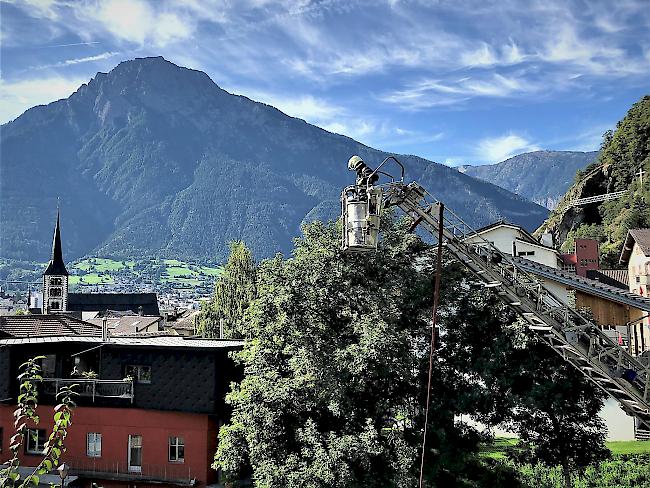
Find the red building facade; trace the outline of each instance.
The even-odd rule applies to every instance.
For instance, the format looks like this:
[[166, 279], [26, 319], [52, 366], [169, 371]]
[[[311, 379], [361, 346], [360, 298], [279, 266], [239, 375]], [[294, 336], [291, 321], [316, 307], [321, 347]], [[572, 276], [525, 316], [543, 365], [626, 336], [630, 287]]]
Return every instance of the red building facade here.
[[[73, 411], [73, 422], [68, 432], [65, 444], [66, 450], [61, 460], [73, 468], [76, 474], [85, 473], [86, 485], [93, 482], [122, 486], [121, 481], [138, 481], [145, 484], [149, 480], [158, 484], [166, 482], [177, 485], [192, 484], [193, 480], [200, 485], [216, 482], [216, 472], [210, 467], [216, 447], [218, 425], [214, 417], [208, 415], [177, 412], [167, 412], [129, 408], [79, 407]], [[44, 430], [47, 436], [52, 432], [54, 412], [52, 406], [38, 406], [39, 424], [30, 427]], [[0, 410], [0, 423], [3, 427], [3, 445], [7, 447], [12, 431], [4, 427], [13, 424], [13, 406], [1, 405]], [[130, 441], [136, 436], [140, 437], [141, 460], [134, 465], [130, 464]], [[21, 466], [36, 466], [43, 456], [30, 454], [23, 448], [20, 453]], [[0, 453], [0, 462], [7, 462], [12, 453], [7, 449]]]
[[[236, 341], [213, 341], [172, 338], [145, 338], [115, 339], [105, 344], [97, 337], [78, 338], [38, 338], [43, 341], [30, 346], [29, 339], [0, 339], [0, 372], [7, 366], [0, 382], [0, 423], [3, 449], [0, 453], [0, 463], [10, 459], [9, 440], [13, 433], [13, 414], [17, 389], [17, 367], [25, 358], [43, 354], [49, 359], [43, 361], [45, 379], [39, 387], [39, 423], [29, 427], [37, 430], [31, 440], [20, 451], [21, 466], [36, 466], [43, 457], [37, 453], [42, 447], [42, 442], [52, 433], [54, 396], [60, 386], [76, 382], [79, 393], [62, 459], [70, 468], [70, 474], [76, 477], [75, 486], [90, 487], [93, 482], [105, 487], [190, 486], [204, 486], [218, 481], [218, 473], [211, 468], [217, 446], [218, 428], [227, 415], [224, 400], [227, 386], [238, 375], [226, 353], [239, 347]], [[99, 379], [69, 378], [66, 372], [78, 367], [99, 372]], [[147, 373], [138, 375], [134, 367]]]
[[563, 262], [564, 268], [575, 272], [579, 276], [586, 277], [589, 270], [599, 270], [599, 250], [598, 241], [593, 239], [575, 239], [575, 247], [573, 253], [562, 254], [561, 258]]

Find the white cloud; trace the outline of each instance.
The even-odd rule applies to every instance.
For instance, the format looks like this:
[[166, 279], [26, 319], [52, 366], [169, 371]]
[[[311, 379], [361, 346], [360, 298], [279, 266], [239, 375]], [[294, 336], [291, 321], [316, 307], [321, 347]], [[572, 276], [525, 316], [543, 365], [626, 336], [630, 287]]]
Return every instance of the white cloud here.
[[479, 142], [475, 152], [478, 160], [494, 163], [500, 162], [513, 156], [520, 153], [539, 150], [540, 148], [523, 137], [513, 133], [492, 138], [484, 138]]
[[119, 52], [105, 52], [100, 54], [96, 55], [70, 59], [50, 64], [39, 66], [33, 69], [41, 69], [59, 67], [64, 67], [90, 62], [94, 62], [110, 58], [116, 56], [120, 54]]
[[365, 140], [369, 137], [379, 133], [383, 130], [376, 121], [364, 119], [350, 113], [344, 107], [331, 103], [326, 100], [308, 95], [297, 95], [292, 97], [249, 90], [246, 95], [255, 100], [263, 102], [275, 107], [288, 115], [302, 119], [323, 129], [359, 140]]
[[67, 78], [59, 76], [29, 79], [11, 82], [0, 80], [0, 124], [14, 119], [32, 106], [47, 104], [55, 100], [67, 97], [73, 93], [81, 84], [86, 83], [89, 79], [73, 78]]
[[154, 46], [162, 47], [174, 41], [187, 39], [193, 34], [195, 27], [194, 22], [190, 16], [182, 16], [180, 12], [163, 10], [159, 12], [153, 5], [142, 0], [103, 0], [97, 4], [73, 4], [78, 18], [84, 22], [86, 28], [95, 31], [99, 29], [106, 31], [119, 41], [125, 41], [135, 43], [141, 46], [151, 42]]
[[495, 64], [497, 62], [497, 58], [492, 49], [486, 43], [482, 43], [481, 47], [474, 51], [467, 51], [461, 54], [461, 61], [468, 66], [487, 66]]
[[504, 98], [518, 96], [537, 92], [541, 88], [536, 84], [516, 75], [506, 76], [498, 74], [480, 74], [475, 76], [469, 76], [444, 81], [439, 79], [426, 80], [407, 88], [380, 95], [379, 99], [388, 103], [398, 105], [402, 108], [412, 110], [459, 104], [473, 98], [481, 97]]
[[56, 9], [57, 7], [57, 0], [9, 0], [10, 3], [22, 3], [26, 8], [26, 12], [32, 16], [37, 17], [43, 17], [52, 20], [58, 19], [59, 15]]
[[343, 115], [346, 111], [341, 107], [331, 103], [323, 99], [315, 97], [311, 95], [298, 95], [290, 97], [284, 95], [265, 92], [252, 89], [240, 89], [234, 88], [227, 91], [244, 95], [256, 101], [262, 102], [272, 106], [293, 117], [300, 118], [312, 123], [330, 122], [336, 117]]

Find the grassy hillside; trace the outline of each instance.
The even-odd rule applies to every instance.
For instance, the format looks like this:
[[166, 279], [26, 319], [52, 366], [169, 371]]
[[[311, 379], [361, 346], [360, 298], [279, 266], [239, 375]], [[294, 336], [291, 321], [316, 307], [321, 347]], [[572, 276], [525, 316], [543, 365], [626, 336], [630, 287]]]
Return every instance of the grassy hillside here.
[[[108, 258], [92, 257], [73, 262], [67, 265], [71, 290], [84, 292], [84, 288], [93, 288], [99, 285], [122, 285], [128, 290], [134, 285], [147, 285], [159, 290], [170, 288], [202, 287], [210, 289], [222, 271], [221, 267], [172, 259], [118, 260]], [[13, 280], [39, 282], [46, 263], [23, 262], [3, 259], [0, 263], [0, 280]]]

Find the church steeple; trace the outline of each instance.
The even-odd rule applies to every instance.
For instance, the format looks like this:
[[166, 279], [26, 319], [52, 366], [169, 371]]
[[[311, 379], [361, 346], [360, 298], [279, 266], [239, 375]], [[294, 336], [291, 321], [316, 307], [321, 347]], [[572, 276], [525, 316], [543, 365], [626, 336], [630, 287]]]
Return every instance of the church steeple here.
[[58, 208], [57, 211], [57, 216], [52, 247], [52, 256], [44, 275], [60, 275], [69, 276], [63, 260], [61, 240], [60, 229], [60, 216]]
[[52, 246], [52, 257], [43, 275], [43, 313], [47, 314], [51, 313], [64, 312], [67, 310], [68, 289], [68, 274], [63, 260], [60, 229], [60, 215], [57, 207], [57, 217]]

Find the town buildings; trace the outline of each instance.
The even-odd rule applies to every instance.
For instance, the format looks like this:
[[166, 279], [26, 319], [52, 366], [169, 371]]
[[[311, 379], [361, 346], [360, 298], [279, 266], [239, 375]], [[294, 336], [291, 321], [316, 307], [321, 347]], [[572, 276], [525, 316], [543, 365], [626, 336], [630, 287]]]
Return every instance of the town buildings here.
[[43, 275], [43, 284], [42, 291], [43, 297], [42, 314], [74, 312], [82, 319], [85, 313], [92, 314], [109, 310], [122, 312], [129, 311], [133, 313], [152, 315], [160, 315], [156, 293], [69, 293], [69, 274], [63, 260], [60, 225], [60, 216], [57, 211], [57, 215], [52, 248], [52, 256]]
[[[469, 242], [487, 241], [504, 253], [514, 257], [521, 269], [533, 274], [542, 281], [544, 287], [561, 301], [579, 310], [588, 311], [596, 322], [614, 339], [636, 357], [650, 351], [650, 328], [642, 326], [639, 320], [650, 313], [650, 301], [647, 289], [649, 264], [643, 250], [650, 254], [650, 231], [631, 230], [621, 257], [621, 264], [631, 260], [627, 274], [621, 270], [600, 270], [597, 240], [576, 239], [573, 253], [561, 253], [550, 245], [548, 240], [543, 244], [546, 236], [542, 236], [541, 242], [519, 226], [503, 222], [498, 222], [477, 230], [478, 237], [469, 238]], [[630, 283], [621, 283], [629, 276]]]
[[193, 338], [195, 313], [177, 313], [168, 326], [166, 317], [160, 316], [156, 295], [150, 293], [120, 294], [110, 293], [76, 294], [68, 292], [68, 274], [63, 260], [59, 219], [57, 215], [51, 259], [43, 275], [43, 308], [26, 315], [0, 316], [0, 464], [8, 461], [13, 453], [7, 447], [14, 432], [14, 417], [19, 391], [18, 377], [21, 363], [40, 355], [43, 380], [38, 385], [40, 423], [29, 425], [30, 433], [20, 451], [21, 466], [36, 466], [40, 461], [44, 443], [52, 431], [56, 395], [63, 386], [73, 385], [78, 395], [62, 461], [69, 466], [74, 485], [90, 488], [94, 482], [105, 488], [145, 488], [151, 486], [205, 486], [218, 481], [218, 473], [211, 468], [220, 425], [228, 418], [225, 396], [230, 384], [242, 375], [228, 354], [241, 348], [243, 341]]

